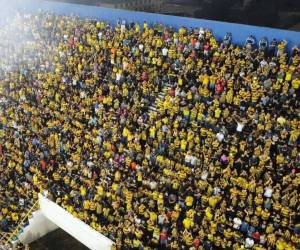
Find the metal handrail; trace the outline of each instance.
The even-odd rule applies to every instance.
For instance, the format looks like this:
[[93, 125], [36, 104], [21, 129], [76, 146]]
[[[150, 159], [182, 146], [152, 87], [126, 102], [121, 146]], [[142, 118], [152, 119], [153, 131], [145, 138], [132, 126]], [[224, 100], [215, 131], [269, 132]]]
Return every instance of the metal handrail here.
[[[19, 234], [20, 230], [20, 229], [23, 225], [26, 219], [30, 216], [37, 206], [39, 201], [38, 199], [31, 207], [26, 214], [19, 223], [12, 233], [9, 233], [9, 237], [6, 239], [5, 244], [5, 245], [10, 244], [12, 239]], [[0, 239], [0, 242], [5, 239], [4, 236]]]
[[7, 240], [9, 235], [13, 234], [9, 232], [1, 232], [0, 235], [0, 245], [1, 247], [1, 243]]
[[0, 235], [1, 236], [0, 243], [0, 250], [9, 250], [10, 248], [10, 247], [9, 244], [8, 246], [6, 242], [8, 238], [11, 233], [7, 232], [1, 232]]

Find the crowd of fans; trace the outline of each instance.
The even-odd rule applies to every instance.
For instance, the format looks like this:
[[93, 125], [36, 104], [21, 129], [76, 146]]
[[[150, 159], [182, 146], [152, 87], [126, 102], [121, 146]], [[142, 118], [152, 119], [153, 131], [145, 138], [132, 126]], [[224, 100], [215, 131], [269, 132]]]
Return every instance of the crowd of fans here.
[[55, 202], [115, 242], [114, 249], [257, 249], [299, 250], [300, 240], [300, 168], [299, 139], [300, 55], [297, 47], [288, 55], [284, 42], [279, 41], [275, 49], [268, 48], [264, 51], [218, 42], [209, 30], [165, 27], [161, 25], [151, 27], [146, 22], [142, 25], [121, 21], [115, 26], [96, 20], [81, 19], [73, 16], [60, 16], [47, 13], [35, 15], [19, 15], [1, 31], [0, 128], [0, 231], [12, 231], [36, 200], [38, 193], [47, 190]]

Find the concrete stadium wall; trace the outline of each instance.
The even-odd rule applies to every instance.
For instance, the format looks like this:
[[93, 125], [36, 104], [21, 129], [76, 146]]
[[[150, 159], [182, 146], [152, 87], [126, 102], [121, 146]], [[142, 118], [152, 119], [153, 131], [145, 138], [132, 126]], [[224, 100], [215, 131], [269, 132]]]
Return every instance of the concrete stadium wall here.
[[41, 210], [37, 211], [33, 212], [32, 216], [29, 220], [29, 224], [26, 228], [25, 226], [23, 233], [18, 236], [19, 240], [25, 245], [25, 244], [29, 244], [37, 240], [47, 234], [57, 229], [59, 227], [46, 218], [43, 214]]
[[39, 199], [40, 209], [43, 215], [44, 216], [53, 223], [83, 244], [87, 247], [92, 250], [110, 250], [114, 242], [108, 238], [98, 232], [82, 221], [75, 217], [67, 211], [55, 203], [45, 197], [41, 194], [39, 194]]
[[39, 201], [40, 209], [33, 212], [28, 224], [17, 237], [19, 238], [11, 243], [15, 244], [19, 241], [24, 244], [29, 244], [39, 239], [49, 233], [59, 228], [60, 228], [76, 239], [87, 247], [92, 250], [110, 250], [114, 242], [100, 233], [95, 230], [85, 223], [74, 216], [64, 209], [41, 194], [39, 194]]
[[211, 29], [217, 38], [221, 40], [227, 32], [232, 32], [233, 41], [240, 45], [244, 45], [246, 38], [251, 34], [255, 36], [257, 40], [261, 39], [263, 37], [267, 37], [269, 41], [275, 38], [279, 40], [285, 39], [289, 42], [288, 47], [291, 48], [296, 45], [300, 47], [300, 32], [291, 31], [246, 25], [222, 22], [200, 19], [182, 17], [172, 16], [150, 13], [138, 12], [105, 8], [99, 7], [82, 5], [65, 3], [53, 2], [42, 0], [10, 0], [17, 2], [18, 7], [31, 12], [35, 12], [40, 9], [53, 12], [58, 14], [65, 15], [75, 14], [81, 17], [88, 17], [100, 19], [108, 21], [114, 25], [119, 17], [128, 21], [133, 21], [142, 23], [146, 21], [150, 23], [159, 22], [178, 28], [183, 25], [188, 28], [195, 27], [202, 27]]

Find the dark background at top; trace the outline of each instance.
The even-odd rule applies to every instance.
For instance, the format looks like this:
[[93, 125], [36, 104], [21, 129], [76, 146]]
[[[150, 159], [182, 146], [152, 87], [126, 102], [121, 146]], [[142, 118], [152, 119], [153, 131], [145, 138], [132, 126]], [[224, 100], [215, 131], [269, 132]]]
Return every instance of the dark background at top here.
[[[300, 31], [300, 0], [166, 0], [166, 2], [158, 13], [168, 14], [172, 15], [185, 16], [230, 22], [231, 22], [270, 27], [288, 29]], [[54, 1], [58, 1], [76, 3], [94, 5], [100, 5], [101, 2], [121, 2], [125, 3], [131, 0], [128, 0], [69, 0], [51, 0]]]

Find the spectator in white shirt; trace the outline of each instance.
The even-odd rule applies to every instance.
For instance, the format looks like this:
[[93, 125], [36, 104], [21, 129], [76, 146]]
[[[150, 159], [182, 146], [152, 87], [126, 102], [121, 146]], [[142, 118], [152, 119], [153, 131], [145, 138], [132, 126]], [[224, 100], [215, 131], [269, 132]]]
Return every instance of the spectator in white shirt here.
[[193, 156], [191, 156], [191, 163], [192, 167], [195, 167], [197, 165], [198, 161], [197, 157]]
[[246, 238], [246, 241], [245, 246], [247, 249], [252, 248], [254, 244], [254, 240], [250, 238]]
[[162, 55], [165, 57], [167, 57], [168, 53], [168, 50], [165, 46], [162, 50]]
[[143, 44], [139, 44], [139, 50], [142, 51], [143, 51], [144, 45]]
[[222, 142], [224, 138], [224, 134], [222, 132], [218, 132], [216, 135], [217, 140], [220, 142]]
[[266, 187], [265, 189], [264, 196], [268, 198], [271, 198], [272, 196], [273, 189], [269, 187]]
[[236, 219], [235, 217], [233, 221], [234, 223], [233, 228], [235, 229], [239, 229], [242, 223], [241, 219], [240, 219], [236, 217]]
[[244, 127], [244, 124], [240, 122], [237, 122], [237, 126], [236, 131], [238, 132], [242, 132]]

